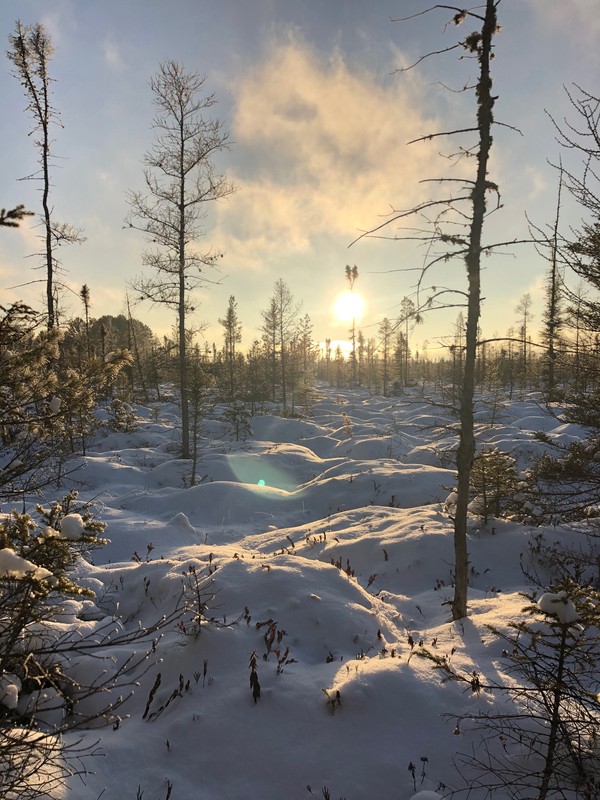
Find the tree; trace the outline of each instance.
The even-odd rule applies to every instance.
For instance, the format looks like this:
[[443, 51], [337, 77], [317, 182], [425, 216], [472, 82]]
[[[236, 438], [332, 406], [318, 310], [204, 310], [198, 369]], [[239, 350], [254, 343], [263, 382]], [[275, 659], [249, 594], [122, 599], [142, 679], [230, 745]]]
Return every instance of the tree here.
[[0, 209], [0, 226], [7, 227], [18, 227], [20, 222], [27, 216], [32, 216], [34, 212], [27, 211], [23, 204], [20, 204], [15, 207], [7, 211], [5, 208]]
[[242, 329], [237, 316], [237, 303], [234, 296], [230, 296], [226, 315], [223, 319], [219, 319], [219, 323], [223, 326], [224, 332], [224, 342], [223, 357], [225, 365], [226, 381], [226, 387], [225, 396], [228, 402], [233, 402], [239, 392], [239, 388], [237, 379], [238, 365], [238, 361], [236, 347], [242, 340]]
[[528, 336], [529, 324], [531, 317], [530, 311], [532, 303], [531, 294], [525, 293], [521, 298], [515, 309], [515, 312], [520, 320], [519, 332], [521, 343], [521, 378], [523, 387], [527, 385], [528, 367]]
[[[289, 288], [281, 278], [275, 284], [274, 300], [277, 311], [278, 329], [278, 336], [280, 353], [282, 403], [284, 416], [287, 412], [288, 406], [288, 354], [291, 356], [291, 342], [295, 329], [302, 303], [295, 300]], [[290, 361], [294, 367], [290, 356]]]
[[[417, 15], [436, 9], [448, 9], [456, 12], [452, 20], [455, 25], [474, 19], [481, 25], [481, 29], [468, 34], [459, 42], [440, 52], [460, 50], [479, 63], [476, 84], [465, 87], [474, 91], [476, 102], [476, 121], [474, 126], [424, 135], [413, 141], [429, 141], [436, 137], [475, 134], [476, 140], [473, 145], [459, 148], [457, 159], [469, 154], [476, 165], [475, 178], [442, 178], [432, 181], [443, 187], [458, 181], [463, 190], [440, 198], [432, 198], [408, 210], [394, 210], [382, 224], [364, 234], [381, 236], [381, 229], [393, 223], [400, 223], [410, 217], [423, 216], [430, 230], [434, 214], [432, 233], [425, 232], [421, 238], [426, 242], [452, 249], [431, 257], [424, 269], [425, 273], [436, 264], [443, 263], [460, 256], [466, 269], [467, 291], [459, 292], [467, 308], [465, 345], [459, 401], [460, 431], [456, 460], [457, 474], [457, 501], [454, 522], [455, 586], [451, 607], [454, 620], [467, 615], [468, 573], [467, 522], [470, 493], [470, 475], [475, 452], [474, 417], [474, 398], [477, 337], [481, 307], [481, 253], [490, 251], [495, 245], [484, 245], [482, 238], [484, 221], [488, 212], [487, 195], [498, 192], [498, 186], [487, 178], [492, 141], [493, 110], [496, 98], [492, 93], [491, 63], [494, 37], [498, 31], [497, 10], [500, 0], [486, 0], [484, 15], [456, 7], [438, 4]], [[425, 305], [433, 308], [436, 298], [444, 297], [450, 289], [434, 287]], [[456, 232], [462, 228], [466, 232], [462, 235]]]
[[15, 304], [5, 308], [0, 306], [0, 348], [4, 356], [0, 361], [0, 383], [2, 390], [0, 397], [0, 442], [1, 446], [0, 469], [0, 497], [9, 498], [22, 496], [25, 490], [34, 491], [47, 484], [54, 478], [53, 466], [57, 458], [54, 432], [64, 425], [64, 410], [55, 395], [60, 385], [55, 369], [48, 369], [48, 364], [57, 364], [59, 342], [57, 330], [38, 332], [38, 315], [30, 308], [22, 304]]
[[467, 518], [469, 498], [470, 475], [475, 452], [474, 421], [474, 399], [477, 335], [481, 306], [481, 272], [482, 232], [487, 209], [486, 195], [493, 187], [487, 179], [488, 165], [492, 143], [491, 131], [495, 99], [491, 92], [492, 82], [490, 71], [493, 38], [497, 30], [497, 7], [500, 0], [486, 0], [486, 10], [481, 32], [465, 40], [470, 51], [476, 53], [479, 64], [479, 76], [476, 88], [477, 104], [477, 130], [479, 141], [477, 156], [477, 173], [472, 189], [472, 205], [468, 239], [468, 248], [465, 257], [468, 282], [466, 345], [460, 408], [461, 426], [457, 456], [457, 510], [454, 522], [455, 564], [455, 589], [452, 605], [452, 615], [455, 620], [467, 615], [468, 560], [467, 539]]
[[203, 95], [205, 79], [196, 73], [187, 73], [180, 63], [166, 60], [150, 83], [157, 112], [153, 122], [157, 135], [153, 146], [144, 157], [145, 191], [128, 193], [130, 211], [127, 221], [130, 226], [144, 233], [147, 240], [157, 247], [144, 253], [143, 264], [154, 271], [154, 277], [138, 279], [134, 285], [141, 299], [175, 308], [177, 315], [178, 347], [178, 373], [181, 398], [182, 442], [182, 458], [190, 455], [187, 360], [187, 317], [193, 310], [189, 294], [204, 281], [203, 268], [214, 266], [223, 253], [210, 249], [201, 252], [194, 244], [205, 234], [202, 225], [207, 216], [207, 204], [226, 197], [233, 192], [233, 188], [223, 175], [216, 172], [213, 161], [216, 154], [227, 148], [228, 137], [220, 121], [206, 118], [205, 114], [216, 102], [214, 95]]
[[391, 345], [392, 327], [389, 319], [385, 317], [380, 324], [378, 331], [382, 358], [382, 392], [384, 397], [387, 397], [389, 393], [390, 371], [390, 355]]
[[409, 359], [410, 355], [409, 340], [410, 324], [413, 323], [413, 327], [422, 321], [421, 315], [417, 313], [415, 303], [409, 298], [405, 296], [401, 302], [401, 311], [399, 324], [404, 324], [404, 344], [403, 351], [404, 361], [403, 365], [404, 385], [408, 387], [409, 381]]
[[246, 384], [246, 391], [250, 404], [250, 410], [252, 415], [256, 414], [257, 404], [265, 400], [269, 397], [269, 390], [270, 388], [267, 373], [268, 369], [268, 365], [264, 350], [258, 340], [254, 340], [252, 345], [247, 355]]
[[313, 326], [309, 315], [305, 314], [296, 326], [297, 344], [298, 376], [296, 390], [298, 401], [302, 405], [304, 414], [308, 410], [313, 394], [316, 366], [316, 361], [318, 349], [313, 340]]
[[[352, 366], [352, 377], [355, 385], [357, 381], [357, 368], [356, 347], [355, 314], [353, 305], [351, 334], [352, 346], [351, 356]], [[352, 293], [354, 289], [354, 284], [358, 276], [358, 269], [356, 265], [352, 267], [346, 264], [345, 271], [345, 275], [350, 287], [350, 292]]]
[[89, 315], [91, 302], [90, 290], [87, 284], [84, 284], [81, 289], [79, 295], [84, 305], [85, 321], [86, 347], [88, 362], [91, 357], [90, 328], [90, 319]]
[[267, 371], [268, 376], [267, 380], [270, 391], [269, 394], [272, 402], [276, 402], [277, 396], [278, 374], [278, 356], [277, 351], [278, 319], [277, 306], [275, 297], [271, 297], [267, 309], [261, 311], [261, 315], [263, 322], [261, 329], [262, 333], [262, 340], [268, 364]]
[[[273, 376], [273, 390], [278, 382], [281, 392], [282, 411], [285, 416], [288, 409], [288, 364], [289, 346], [301, 306], [301, 303], [296, 302], [288, 286], [282, 279], [278, 279], [275, 284], [273, 294], [270, 300], [268, 309], [262, 312], [263, 322], [263, 338], [269, 349], [271, 360]], [[278, 371], [278, 379], [275, 377]]]
[[[580, 391], [586, 383], [585, 364], [588, 358], [583, 358], [579, 348], [583, 341], [587, 346], [600, 329], [600, 306], [597, 293], [600, 289], [600, 98], [575, 84], [573, 90], [566, 90], [573, 112], [574, 119], [565, 121], [560, 125], [553, 121], [558, 134], [558, 140], [568, 161], [560, 159], [557, 168], [562, 183], [581, 210], [582, 220], [580, 228], [570, 227], [567, 233], [556, 237], [557, 259], [569, 274], [573, 274], [585, 283], [586, 290], [580, 284], [573, 290], [566, 279], [562, 285], [563, 293], [569, 302], [575, 323], [577, 379], [576, 391]], [[590, 405], [589, 398], [573, 397], [576, 406]], [[597, 373], [597, 364], [593, 363], [593, 373]], [[587, 357], [591, 355], [588, 349]]]
[[551, 234], [543, 243], [543, 247], [548, 249], [548, 255], [544, 254], [550, 264], [546, 282], [545, 292], [546, 303], [542, 317], [543, 326], [541, 336], [545, 346], [544, 382], [549, 401], [555, 399], [556, 385], [556, 366], [561, 340], [561, 330], [564, 324], [562, 302], [563, 292], [562, 288], [564, 280], [561, 267], [559, 251], [559, 228], [563, 179], [562, 165], [560, 164], [556, 212]]
[[475, 456], [471, 476], [471, 483], [474, 496], [472, 503], [472, 509], [487, 523], [490, 516], [499, 518], [516, 513], [522, 509], [523, 502], [520, 496], [522, 486], [516, 467], [516, 462], [510, 455], [497, 448], [483, 449]]
[[[149, 668], [155, 665], [161, 634], [177, 625], [199, 625], [200, 621], [184, 583], [181, 596], [149, 625], [118, 612], [98, 621], [92, 630], [82, 630], [79, 615], [83, 616], [84, 602], [94, 597], [94, 592], [78, 583], [72, 569], [83, 555], [105, 543], [99, 536], [107, 526], [95, 519], [91, 505], [77, 502], [77, 492], [73, 491], [47, 508], [38, 505], [35, 515], [13, 510], [0, 519], [0, 606], [3, 615], [0, 630], [0, 787], [6, 800], [48, 800], [65, 796], [65, 788], [70, 776], [87, 774], [86, 760], [95, 754], [97, 741], [67, 735], [87, 727], [120, 726], [122, 707]], [[203, 597], [206, 584], [197, 582], [196, 597]]]
[[575, 581], [568, 579], [539, 595], [524, 595], [530, 604], [523, 609], [523, 617], [502, 629], [488, 627], [504, 647], [501, 657], [510, 680], [500, 683], [477, 672], [456, 669], [449, 659], [424, 649], [418, 654], [431, 660], [447, 681], [458, 681], [474, 694], [484, 691], [500, 693], [510, 701], [498, 712], [471, 710], [457, 717], [456, 731], [466, 735], [471, 721], [475, 730], [485, 730], [480, 747], [473, 747], [469, 754], [458, 754], [457, 762], [469, 768], [464, 776], [467, 793], [484, 788], [486, 797], [500, 796], [519, 800], [526, 797], [534, 800], [597, 797], [597, 779], [600, 763], [597, 742], [597, 728], [600, 709], [598, 658], [600, 650], [598, 604], [598, 592], [590, 586], [582, 587]]
[[[47, 327], [52, 330], [56, 323], [56, 296], [55, 277], [59, 265], [55, 253], [56, 248], [62, 244], [83, 241], [79, 230], [66, 223], [56, 223], [50, 202], [51, 170], [51, 129], [53, 124], [60, 124], [59, 116], [50, 101], [52, 79], [47, 71], [54, 52], [52, 42], [43, 25], [39, 23], [32, 26], [25, 26], [17, 20], [15, 34], [9, 37], [10, 48], [6, 55], [14, 66], [13, 75], [20, 81], [28, 101], [27, 109], [33, 118], [32, 134], [36, 135], [33, 141], [39, 152], [40, 169], [26, 178], [42, 181], [42, 222], [44, 233], [44, 251], [43, 256], [46, 272]], [[11, 219], [21, 219], [26, 213], [20, 205], [15, 211], [20, 215]]]

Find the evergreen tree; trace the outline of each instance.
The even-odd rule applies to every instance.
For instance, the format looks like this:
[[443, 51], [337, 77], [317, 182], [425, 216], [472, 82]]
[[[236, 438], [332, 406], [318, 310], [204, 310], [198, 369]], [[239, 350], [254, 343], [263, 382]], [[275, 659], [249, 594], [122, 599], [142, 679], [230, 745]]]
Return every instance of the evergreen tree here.
[[403, 326], [404, 342], [403, 352], [404, 360], [403, 365], [404, 385], [409, 386], [409, 373], [410, 351], [409, 345], [411, 324], [414, 325], [422, 321], [421, 316], [417, 313], [415, 303], [409, 298], [405, 296], [401, 302], [401, 310], [399, 324]]
[[[353, 310], [351, 333], [352, 348], [350, 357], [352, 368], [352, 379], [354, 384], [357, 385], [357, 365], [356, 342], [356, 322]], [[350, 292], [354, 292], [354, 285], [358, 276], [358, 269], [356, 265], [352, 267], [346, 264], [345, 271], [345, 276], [350, 288]]]
[[531, 318], [531, 308], [532, 302], [530, 293], [527, 293], [523, 295], [515, 309], [515, 312], [520, 320], [519, 333], [521, 344], [521, 363], [520, 367], [522, 388], [526, 386], [528, 382], [528, 348], [529, 326]]
[[313, 340], [313, 326], [309, 315], [307, 313], [300, 321], [297, 328], [298, 351], [299, 367], [299, 378], [297, 388], [299, 402], [303, 405], [305, 411], [308, 409], [313, 392], [316, 369], [317, 347]]
[[269, 350], [272, 366], [273, 388], [273, 400], [275, 400], [277, 387], [279, 387], [283, 414], [288, 412], [288, 385], [289, 379], [288, 358], [291, 340], [293, 336], [301, 303], [296, 302], [288, 286], [281, 278], [275, 282], [274, 291], [267, 310], [262, 312], [263, 322], [263, 339]]
[[0, 227], [18, 227], [20, 222], [27, 216], [33, 216], [33, 212], [27, 211], [24, 205], [21, 204], [7, 211], [5, 208], [0, 209]]
[[391, 362], [391, 347], [392, 327], [389, 319], [386, 316], [382, 321], [379, 327], [378, 333], [380, 340], [381, 363], [382, 371], [381, 379], [382, 381], [382, 391], [384, 396], [389, 396], [389, 387], [391, 376], [390, 372]]
[[563, 279], [559, 257], [559, 227], [563, 179], [561, 166], [559, 170], [559, 179], [556, 215], [551, 237], [548, 243], [549, 249], [549, 270], [546, 281], [545, 293], [546, 301], [542, 319], [543, 324], [542, 333], [542, 340], [545, 344], [546, 350], [543, 380], [549, 400], [554, 399], [557, 379], [556, 368], [561, 342], [561, 330], [564, 324], [562, 301], [562, 289]]
[[263, 322], [261, 329], [262, 333], [262, 341], [265, 354], [268, 365], [268, 375], [269, 395], [272, 402], [276, 402], [279, 383], [279, 356], [277, 347], [278, 339], [278, 311], [275, 297], [271, 297], [268, 308], [260, 312]]
[[224, 328], [224, 341], [223, 356], [225, 371], [225, 386], [224, 397], [229, 402], [233, 402], [240, 393], [239, 368], [239, 363], [238, 354], [236, 348], [242, 339], [242, 328], [237, 315], [237, 303], [234, 296], [230, 296], [226, 316], [218, 321]]

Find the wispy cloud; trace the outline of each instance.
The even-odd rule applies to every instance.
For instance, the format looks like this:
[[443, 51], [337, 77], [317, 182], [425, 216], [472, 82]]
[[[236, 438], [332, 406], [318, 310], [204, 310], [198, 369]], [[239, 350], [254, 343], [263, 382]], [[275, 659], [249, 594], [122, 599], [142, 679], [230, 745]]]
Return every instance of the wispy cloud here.
[[548, 0], [532, 0], [531, 6], [537, 17], [539, 26], [559, 32], [561, 37], [578, 41], [581, 47], [597, 49], [597, 44], [600, 33], [600, 17], [598, 10], [597, 0], [580, 0], [576, 2], [548, 2]]
[[76, 16], [72, 0], [58, 0], [49, 10], [45, 8], [40, 20], [44, 25], [50, 35], [54, 47], [58, 48], [70, 37], [77, 36], [77, 27]]
[[405, 208], [420, 200], [429, 189], [419, 186], [419, 178], [432, 174], [431, 159], [436, 157], [437, 148], [422, 144], [404, 146], [410, 139], [437, 130], [437, 122], [424, 116], [416, 95], [419, 89], [413, 78], [381, 76], [352, 70], [338, 52], [324, 56], [293, 36], [271, 47], [266, 57], [232, 86], [234, 101], [232, 135], [236, 165], [233, 178], [239, 190], [224, 208], [221, 222], [227, 226], [228, 252], [232, 252], [232, 237], [246, 254], [252, 252], [257, 262], [272, 250], [281, 255], [308, 250], [312, 242], [322, 235], [340, 237], [347, 245], [360, 231], [378, 224], [391, 206]]
[[119, 70], [123, 69], [125, 65], [120, 52], [116, 44], [111, 38], [107, 38], [103, 43], [103, 47], [104, 59], [109, 67], [114, 70]]

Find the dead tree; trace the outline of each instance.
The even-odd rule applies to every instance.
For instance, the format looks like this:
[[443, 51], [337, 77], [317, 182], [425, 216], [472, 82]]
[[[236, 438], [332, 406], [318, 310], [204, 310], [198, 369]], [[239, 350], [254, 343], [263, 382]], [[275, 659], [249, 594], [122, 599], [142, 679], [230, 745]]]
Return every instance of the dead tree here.
[[[434, 198], [407, 210], [393, 211], [384, 223], [361, 235], [381, 237], [381, 229], [395, 223], [400, 223], [410, 217], [424, 217], [428, 225], [433, 224], [428, 215], [434, 212], [433, 231], [422, 235], [394, 236], [395, 239], [411, 238], [442, 246], [443, 252], [432, 257], [423, 269], [418, 284], [418, 297], [423, 290], [424, 275], [435, 265], [459, 257], [466, 267], [467, 289], [459, 294], [466, 309], [466, 329], [459, 400], [460, 432], [456, 463], [457, 469], [457, 502], [454, 516], [455, 588], [451, 606], [453, 619], [463, 618], [467, 613], [468, 552], [467, 547], [467, 519], [471, 471], [475, 452], [474, 415], [473, 411], [477, 341], [481, 304], [481, 255], [495, 247], [512, 244], [516, 241], [487, 245], [482, 240], [484, 221], [488, 212], [488, 194], [498, 194], [498, 187], [487, 178], [492, 141], [493, 110], [496, 98], [492, 93], [491, 61], [493, 56], [493, 38], [498, 31], [497, 10], [501, 0], [486, 0], [484, 15], [448, 5], [435, 5], [417, 16], [439, 8], [456, 12], [451, 22], [456, 25], [475, 19], [481, 28], [468, 34], [460, 42], [431, 55], [457, 50], [478, 61], [478, 77], [475, 85], [465, 88], [474, 90], [476, 101], [476, 124], [455, 130], [433, 133], [418, 138], [409, 143], [428, 141], [436, 137], [476, 134], [476, 143], [469, 147], [460, 147], [460, 154], [473, 157], [477, 166], [475, 178], [441, 178], [430, 181], [442, 187], [458, 183], [461, 189], [442, 198]], [[455, 290], [434, 287], [431, 294], [418, 308], [448, 307], [447, 296]], [[425, 55], [408, 69], [412, 68], [429, 56]], [[462, 228], [464, 233], [455, 233]]]

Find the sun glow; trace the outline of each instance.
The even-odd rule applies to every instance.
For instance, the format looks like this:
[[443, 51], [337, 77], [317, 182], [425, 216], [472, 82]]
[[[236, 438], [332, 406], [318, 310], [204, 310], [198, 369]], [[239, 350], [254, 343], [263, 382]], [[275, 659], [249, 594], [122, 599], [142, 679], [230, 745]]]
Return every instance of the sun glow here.
[[362, 317], [365, 309], [365, 301], [359, 292], [347, 290], [338, 295], [334, 301], [333, 306], [333, 310], [336, 320], [343, 322], [359, 321]]

